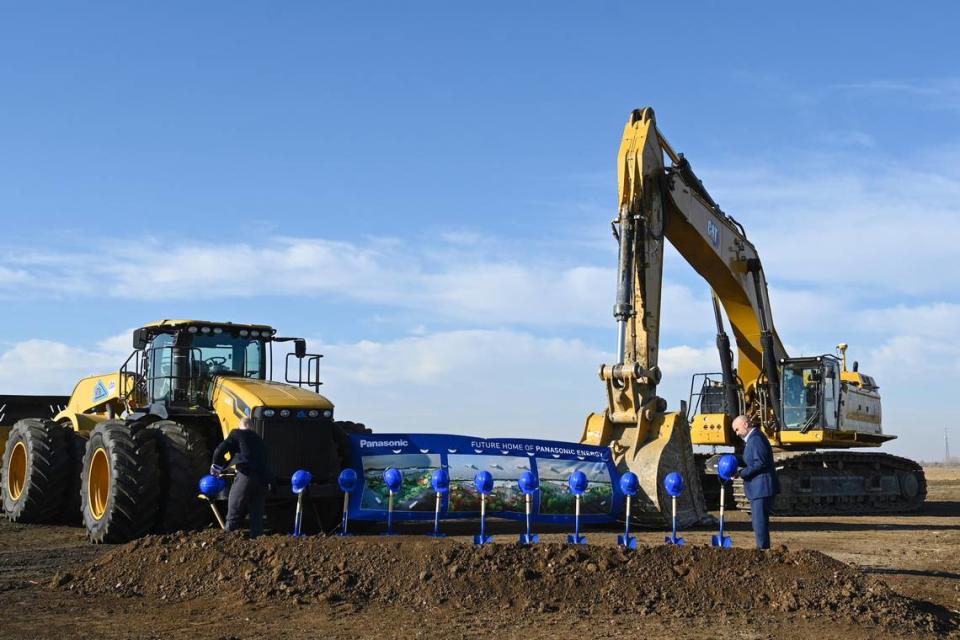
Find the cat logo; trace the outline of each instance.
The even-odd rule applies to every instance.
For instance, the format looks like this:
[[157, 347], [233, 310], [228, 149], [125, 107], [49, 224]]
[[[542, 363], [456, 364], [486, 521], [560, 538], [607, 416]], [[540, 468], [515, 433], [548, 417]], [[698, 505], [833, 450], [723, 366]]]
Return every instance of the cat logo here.
[[715, 222], [711, 220], [707, 220], [707, 233], [714, 247], [715, 248], [719, 249], [720, 245], [720, 232], [719, 228]]

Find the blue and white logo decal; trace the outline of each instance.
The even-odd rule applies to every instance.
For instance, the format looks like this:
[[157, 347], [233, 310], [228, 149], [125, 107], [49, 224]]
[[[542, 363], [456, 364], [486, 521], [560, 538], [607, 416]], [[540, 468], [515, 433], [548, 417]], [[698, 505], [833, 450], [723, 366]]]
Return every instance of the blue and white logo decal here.
[[108, 397], [109, 393], [108, 389], [104, 384], [102, 380], [98, 380], [98, 381], [94, 389], [93, 398], [93, 402], [98, 402]]
[[715, 248], [719, 249], [720, 243], [720, 232], [719, 228], [716, 223], [712, 220], [707, 220], [707, 233], [710, 238], [711, 242]]

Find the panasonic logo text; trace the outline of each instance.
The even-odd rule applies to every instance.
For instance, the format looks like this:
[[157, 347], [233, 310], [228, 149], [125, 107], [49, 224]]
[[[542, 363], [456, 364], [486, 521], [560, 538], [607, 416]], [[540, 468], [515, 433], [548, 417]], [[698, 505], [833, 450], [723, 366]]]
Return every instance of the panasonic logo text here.
[[389, 440], [382, 440], [372, 441], [361, 439], [360, 444], [361, 449], [366, 448], [398, 447], [409, 447], [409, 441], [403, 439]]

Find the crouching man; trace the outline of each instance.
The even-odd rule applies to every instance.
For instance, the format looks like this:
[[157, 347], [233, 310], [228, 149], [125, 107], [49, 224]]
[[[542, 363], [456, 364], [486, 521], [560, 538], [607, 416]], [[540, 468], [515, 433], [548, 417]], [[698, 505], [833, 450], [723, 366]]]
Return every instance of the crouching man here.
[[[214, 452], [210, 473], [219, 477], [229, 464], [235, 467], [236, 475], [229, 494], [226, 531], [235, 531], [241, 528], [244, 517], [249, 515], [249, 531], [252, 538], [262, 534], [266, 498], [272, 478], [269, 471], [266, 447], [262, 439], [253, 429], [252, 421], [246, 417], [241, 419], [237, 429], [233, 430]], [[224, 459], [227, 453], [231, 455], [229, 463]]]

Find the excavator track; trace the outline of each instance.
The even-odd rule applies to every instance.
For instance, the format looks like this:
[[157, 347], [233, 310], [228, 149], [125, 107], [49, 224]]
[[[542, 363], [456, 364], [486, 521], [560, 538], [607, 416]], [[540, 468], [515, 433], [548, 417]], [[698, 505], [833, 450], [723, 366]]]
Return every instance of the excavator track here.
[[[819, 451], [815, 452], [774, 454], [782, 490], [773, 506], [773, 515], [837, 515], [910, 512], [919, 509], [927, 496], [927, 485], [922, 466], [908, 459], [882, 453], [864, 453], [841, 451]], [[733, 484], [734, 495], [738, 509], [749, 510], [749, 502], [744, 493], [742, 480], [736, 479]]]

